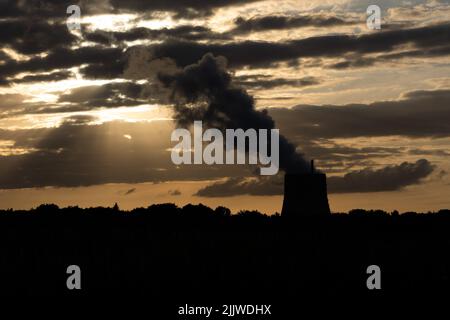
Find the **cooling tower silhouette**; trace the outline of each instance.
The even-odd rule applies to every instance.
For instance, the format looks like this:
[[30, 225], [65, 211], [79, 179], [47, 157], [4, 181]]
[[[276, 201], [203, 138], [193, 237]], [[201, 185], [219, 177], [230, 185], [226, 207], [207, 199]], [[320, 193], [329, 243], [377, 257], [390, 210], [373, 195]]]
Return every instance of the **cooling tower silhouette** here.
[[315, 216], [322, 216], [330, 214], [330, 210], [328, 201], [327, 192], [326, 175], [315, 171], [313, 161], [311, 161], [311, 173], [299, 174], [285, 173], [284, 198], [282, 212], [282, 216], [288, 217]]

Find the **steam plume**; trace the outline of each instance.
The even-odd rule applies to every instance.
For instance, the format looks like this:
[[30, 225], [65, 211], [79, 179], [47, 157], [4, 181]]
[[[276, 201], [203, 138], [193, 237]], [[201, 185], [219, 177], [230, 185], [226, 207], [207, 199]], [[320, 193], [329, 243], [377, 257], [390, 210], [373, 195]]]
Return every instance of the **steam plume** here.
[[[215, 57], [209, 53], [196, 63], [175, 72], [169, 73], [160, 72], [157, 77], [163, 85], [170, 90], [170, 101], [175, 105], [175, 117], [180, 125], [187, 125], [196, 120], [202, 120], [205, 125], [221, 129], [234, 129], [241, 128], [245, 130], [250, 128], [259, 129], [275, 129], [275, 123], [266, 110], [260, 111], [255, 109], [255, 100], [244, 89], [237, 86], [233, 83], [231, 74], [227, 70], [227, 60], [223, 57]], [[309, 164], [296, 150], [295, 146], [287, 140], [284, 136], [280, 135], [280, 168], [287, 172], [309, 172]]]

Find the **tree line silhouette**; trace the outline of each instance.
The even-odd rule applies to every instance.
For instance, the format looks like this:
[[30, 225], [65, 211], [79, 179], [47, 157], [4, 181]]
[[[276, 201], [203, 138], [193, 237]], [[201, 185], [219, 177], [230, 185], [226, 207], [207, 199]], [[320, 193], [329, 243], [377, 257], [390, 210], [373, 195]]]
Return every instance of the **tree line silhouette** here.
[[[264, 215], [257, 211], [242, 211], [234, 214], [226, 207], [210, 208], [201, 204], [178, 207], [173, 204], [154, 204], [149, 207], [123, 211], [117, 206], [90, 208], [69, 207], [61, 208], [53, 204], [44, 204], [32, 210], [0, 210], [0, 293], [4, 295], [57, 295], [121, 294], [166, 297], [250, 297], [286, 297], [299, 295], [299, 290], [311, 296], [339, 296], [343, 294], [386, 295], [410, 294], [445, 290], [450, 284], [450, 210], [422, 213], [408, 212], [404, 213], [357, 209], [322, 217], [309, 216], [288, 219], [278, 214]], [[382, 274], [382, 291], [369, 291], [366, 286], [366, 268], [373, 264], [380, 266]], [[82, 289], [70, 291], [66, 286], [67, 270], [68, 265], [78, 265], [82, 272]]]

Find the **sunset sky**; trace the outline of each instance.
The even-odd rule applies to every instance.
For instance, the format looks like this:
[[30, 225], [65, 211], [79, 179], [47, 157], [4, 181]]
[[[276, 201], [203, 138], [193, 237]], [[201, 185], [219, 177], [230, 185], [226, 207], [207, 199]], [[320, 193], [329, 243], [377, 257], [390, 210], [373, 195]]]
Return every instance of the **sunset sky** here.
[[[307, 160], [315, 159], [317, 168], [327, 174], [330, 205], [332, 212], [348, 211], [353, 208], [426, 211], [450, 207], [450, 0], [359, 0], [215, 0], [173, 0], [25, 1], [0, 1], [0, 208], [31, 208], [43, 203], [55, 203], [61, 206], [112, 206], [116, 201], [124, 210], [170, 201], [177, 204], [203, 203], [212, 207], [224, 204], [234, 212], [244, 209], [256, 209], [269, 214], [281, 210], [283, 171], [273, 178], [256, 175], [254, 165], [174, 165], [171, 161], [171, 131], [179, 125], [174, 119], [174, 91], [161, 80], [161, 75], [187, 74], [189, 67], [201, 65], [206, 53], [231, 77], [231, 88], [241, 88], [253, 97], [256, 110], [266, 109], [278, 128]], [[368, 5], [378, 5], [381, 9], [381, 30], [370, 30], [366, 24]], [[81, 8], [80, 30], [68, 30], [66, 8], [73, 3]], [[196, 108], [193, 103], [183, 107]]]

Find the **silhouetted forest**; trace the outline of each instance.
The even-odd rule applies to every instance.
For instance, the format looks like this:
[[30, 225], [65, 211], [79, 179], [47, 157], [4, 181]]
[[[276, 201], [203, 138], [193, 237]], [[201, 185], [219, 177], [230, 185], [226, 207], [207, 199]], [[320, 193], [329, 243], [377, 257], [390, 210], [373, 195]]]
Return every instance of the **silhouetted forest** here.
[[[77, 207], [59, 208], [55, 205], [49, 204], [28, 211], [0, 210], [0, 294], [31, 295], [55, 294], [78, 295], [100, 294], [115, 295], [140, 295], [164, 297], [218, 297], [223, 296], [263, 298], [296, 296], [301, 292], [314, 296], [339, 296], [343, 294], [386, 295], [411, 294], [446, 290], [450, 284], [450, 209], [420, 214], [412, 212], [401, 213], [395, 212], [353, 210], [346, 214], [334, 214], [323, 217], [300, 217], [292, 220], [277, 214], [269, 216], [255, 211], [243, 211], [233, 215], [225, 206], [214, 209], [201, 205], [190, 205], [180, 208], [172, 204], [158, 204], [123, 212], [118, 207], [81, 209]], [[382, 290], [368, 290], [366, 286], [366, 267], [373, 264], [380, 266], [382, 273]], [[66, 268], [70, 265], [79, 265], [82, 271], [82, 287], [80, 291], [66, 289]]]

